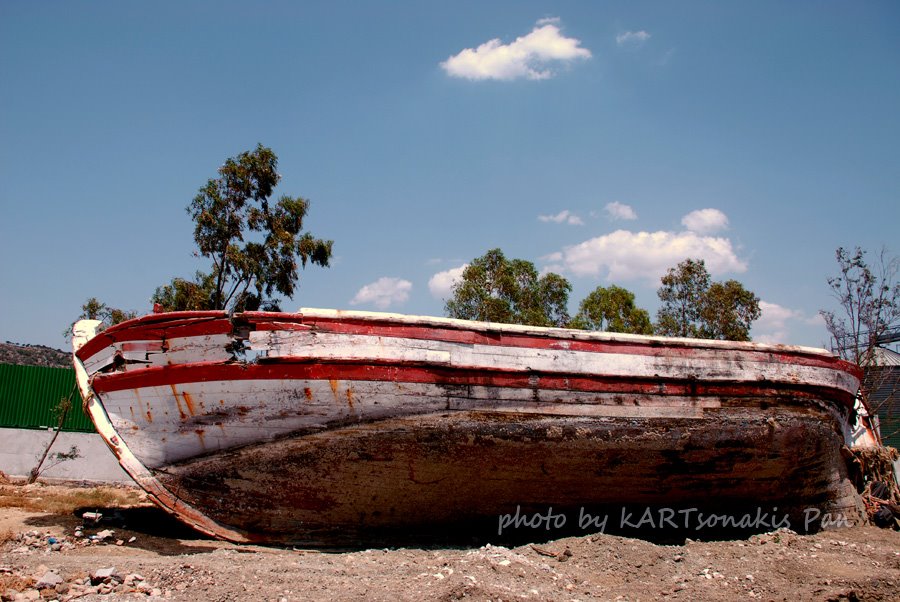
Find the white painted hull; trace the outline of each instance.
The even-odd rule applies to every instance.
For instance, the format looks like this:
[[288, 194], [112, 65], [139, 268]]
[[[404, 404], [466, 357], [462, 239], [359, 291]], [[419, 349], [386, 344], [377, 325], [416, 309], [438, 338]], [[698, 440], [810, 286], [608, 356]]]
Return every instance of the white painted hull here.
[[[667, 339], [356, 312], [304, 310], [299, 314], [248, 313], [231, 319], [215, 312], [149, 316], [79, 340], [76, 364], [93, 419], [126, 470], [166, 508], [205, 532], [237, 541], [330, 541], [342, 534], [363, 539], [366, 532], [479, 520], [518, 506], [636, 503], [728, 503], [751, 494], [766, 503], [790, 499], [846, 510], [856, 507], [839, 450], [849, 439], [849, 418], [859, 376], [852, 367], [819, 350], [711, 341]], [[283, 497], [282, 504], [259, 503], [238, 511], [234, 496], [260, 495], [296, 482], [321, 484]], [[566, 460], [552, 471], [546, 471], [551, 456]], [[691, 461], [705, 473], [693, 478]], [[657, 470], [671, 460], [669, 476]]]

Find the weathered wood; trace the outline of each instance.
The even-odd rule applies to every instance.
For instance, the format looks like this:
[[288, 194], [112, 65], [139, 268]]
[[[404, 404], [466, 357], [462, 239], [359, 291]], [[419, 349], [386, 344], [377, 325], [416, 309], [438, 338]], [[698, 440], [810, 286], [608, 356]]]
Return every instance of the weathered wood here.
[[819, 349], [594, 333], [358, 312], [305, 310], [300, 314], [245, 313], [230, 319], [214, 312], [150, 316], [116, 326], [92, 339], [79, 337], [75, 364], [92, 419], [127, 471], [166, 509], [208, 533], [235, 541], [330, 542], [398, 528], [434, 528], [487, 519], [516, 507], [599, 505], [637, 503], [718, 507], [739, 502], [789, 505], [795, 513], [805, 504], [852, 513], [857, 510], [839, 448], [850, 441], [849, 421], [859, 376], [853, 367]]
[[800, 413], [789, 416], [778, 414], [779, 429], [772, 428], [764, 414], [748, 411], [695, 419], [617, 419], [462, 412], [385, 420], [378, 423], [355, 425], [248, 447], [167, 467], [160, 477], [169, 489], [181, 491], [184, 501], [205, 509], [213, 520], [240, 527], [250, 539], [290, 544], [364, 541], [399, 530], [440, 533], [457, 527], [469, 532], [521, 507], [523, 512], [544, 512], [549, 508], [572, 515], [622, 503], [673, 508], [696, 507], [706, 512], [758, 507], [779, 508], [799, 522], [806, 507], [813, 506], [853, 516], [857, 510], [848, 494], [845, 473], [831, 469], [841, 466], [840, 441], [827, 416]]

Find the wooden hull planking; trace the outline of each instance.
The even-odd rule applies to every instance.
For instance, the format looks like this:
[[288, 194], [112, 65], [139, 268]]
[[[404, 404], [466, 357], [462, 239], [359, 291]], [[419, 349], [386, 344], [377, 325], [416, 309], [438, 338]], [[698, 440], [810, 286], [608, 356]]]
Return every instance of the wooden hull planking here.
[[161, 506], [203, 531], [229, 540], [277, 543], [347, 543], [404, 529], [425, 533], [491, 521], [516, 509], [568, 509], [619, 504], [720, 508], [751, 503], [773, 505], [796, 514], [810, 506], [854, 516], [858, 503], [840, 451], [849, 440], [851, 411], [859, 376], [855, 368], [817, 349], [619, 335], [356, 312], [305, 309], [299, 314], [192, 312], [147, 316], [91, 336], [89, 323], [76, 338], [76, 368], [91, 417], [123, 465]]

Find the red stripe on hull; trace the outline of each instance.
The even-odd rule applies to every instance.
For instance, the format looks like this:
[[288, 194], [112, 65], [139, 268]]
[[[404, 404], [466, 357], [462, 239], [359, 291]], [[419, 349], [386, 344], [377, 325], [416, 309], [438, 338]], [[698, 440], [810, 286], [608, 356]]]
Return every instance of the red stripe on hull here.
[[[603, 353], [619, 353], [642, 356], [696, 358], [711, 357], [725, 353], [740, 353], [747, 362], [779, 362], [805, 366], [833, 368], [848, 371], [855, 374], [858, 368], [852, 364], [838, 359], [794, 352], [787, 353], [778, 351], [738, 350], [702, 347], [702, 341], [698, 341], [697, 345], [655, 340], [644, 342], [610, 341], [591, 341], [556, 337], [550, 334], [544, 336], [507, 333], [488, 334], [476, 331], [469, 331], [427, 326], [415, 326], [372, 323], [368, 321], [324, 318], [305, 318], [305, 323], [322, 332], [430, 340], [465, 344]], [[269, 322], [268, 330], [280, 330], [280, 324]]]
[[[689, 344], [672, 340], [649, 339], [644, 342], [589, 340], [559, 337], [552, 334], [536, 335], [497, 332], [493, 333], [439, 326], [413, 326], [384, 321], [343, 318], [304, 317], [300, 314], [277, 314], [266, 312], [248, 312], [235, 316], [235, 322], [259, 331], [283, 331], [314, 330], [325, 332], [439, 341], [464, 344], [602, 353], [618, 353], [654, 357], [709, 358], [728, 353], [739, 353], [746, 362], [776, 362], [846, 371], [859, 378], [861, 374], [858, 367], [843, 360], [795, 351], [740, 349], [723, 349], [716, 347], [704, 347], [702, 341]], [[147, 316], [117, 325], [99, 334], [83, 346], [76, 354], [83, 362], [112, 344], [218, 334], [233, 334], [234, 326], [223, 312], [176, 312]]]
[[[114, 343], [124, 343], [136, 341], [151, 341], [187, 337], [220, 334], [230, 334], [234, 331], [230, 320], [221, 317], [222, 312], [215, 312], [213, 316], [204, 316], [188, 319], [171, 320], [168, 324], [158, 320], [143, 324], [140, 320], [125, 322], [110, 328], [98, 334], [77, 351], [76, 356], [84, 362]], [[202, 314], [207, 314], [212, 312], [196, 312]]]
[[633, 395], [717, 397], [757, 397], [819, 399], [835, 399], [850, 407], [854, 399], [845, 392], [823, 387], [792, 387], [787, 385], [764, 383], [706, 383], [688, 380], [670, 380], [664, 381], [622, 377], [546, 376], [524, 373], [428, 367], [347, 363], [320, 363], [232, 364], [210, 363], [150, 368], [135, 372], [96, 375], [92, 386], [98, 393], [195, 382], [261, 380], [265, 379], [298, 380], [386, 381], [431, 384], [449, 386], [475, 386]]

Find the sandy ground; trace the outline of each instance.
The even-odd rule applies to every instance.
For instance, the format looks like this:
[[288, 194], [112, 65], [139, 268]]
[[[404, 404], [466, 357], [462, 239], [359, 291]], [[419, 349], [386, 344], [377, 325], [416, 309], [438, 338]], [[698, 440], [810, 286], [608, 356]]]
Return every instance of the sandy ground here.
[[841, 528], [804, 536], [782, 530], [729, 541], [687, 541], [680, 545], [659, 545], [638, 539], [601, 534], [547, 541], [510, 548], [500, 546], [331, 550], [307, 550], [241, 546], [207, 539], [177, 524], [161, 512], [140, 501], [99, 509], [106, 517], [98, 525], [86, 525], [80, 517], [84, 509], [58, 514], [23, 509], [13, 497], [48, 498], [65, 487], [6, 485], [0, 486], [0, 584], [2, 599], [115, 600], [383, 600], [632, 600], [900, 600], [900, 532], [868, 527]]

